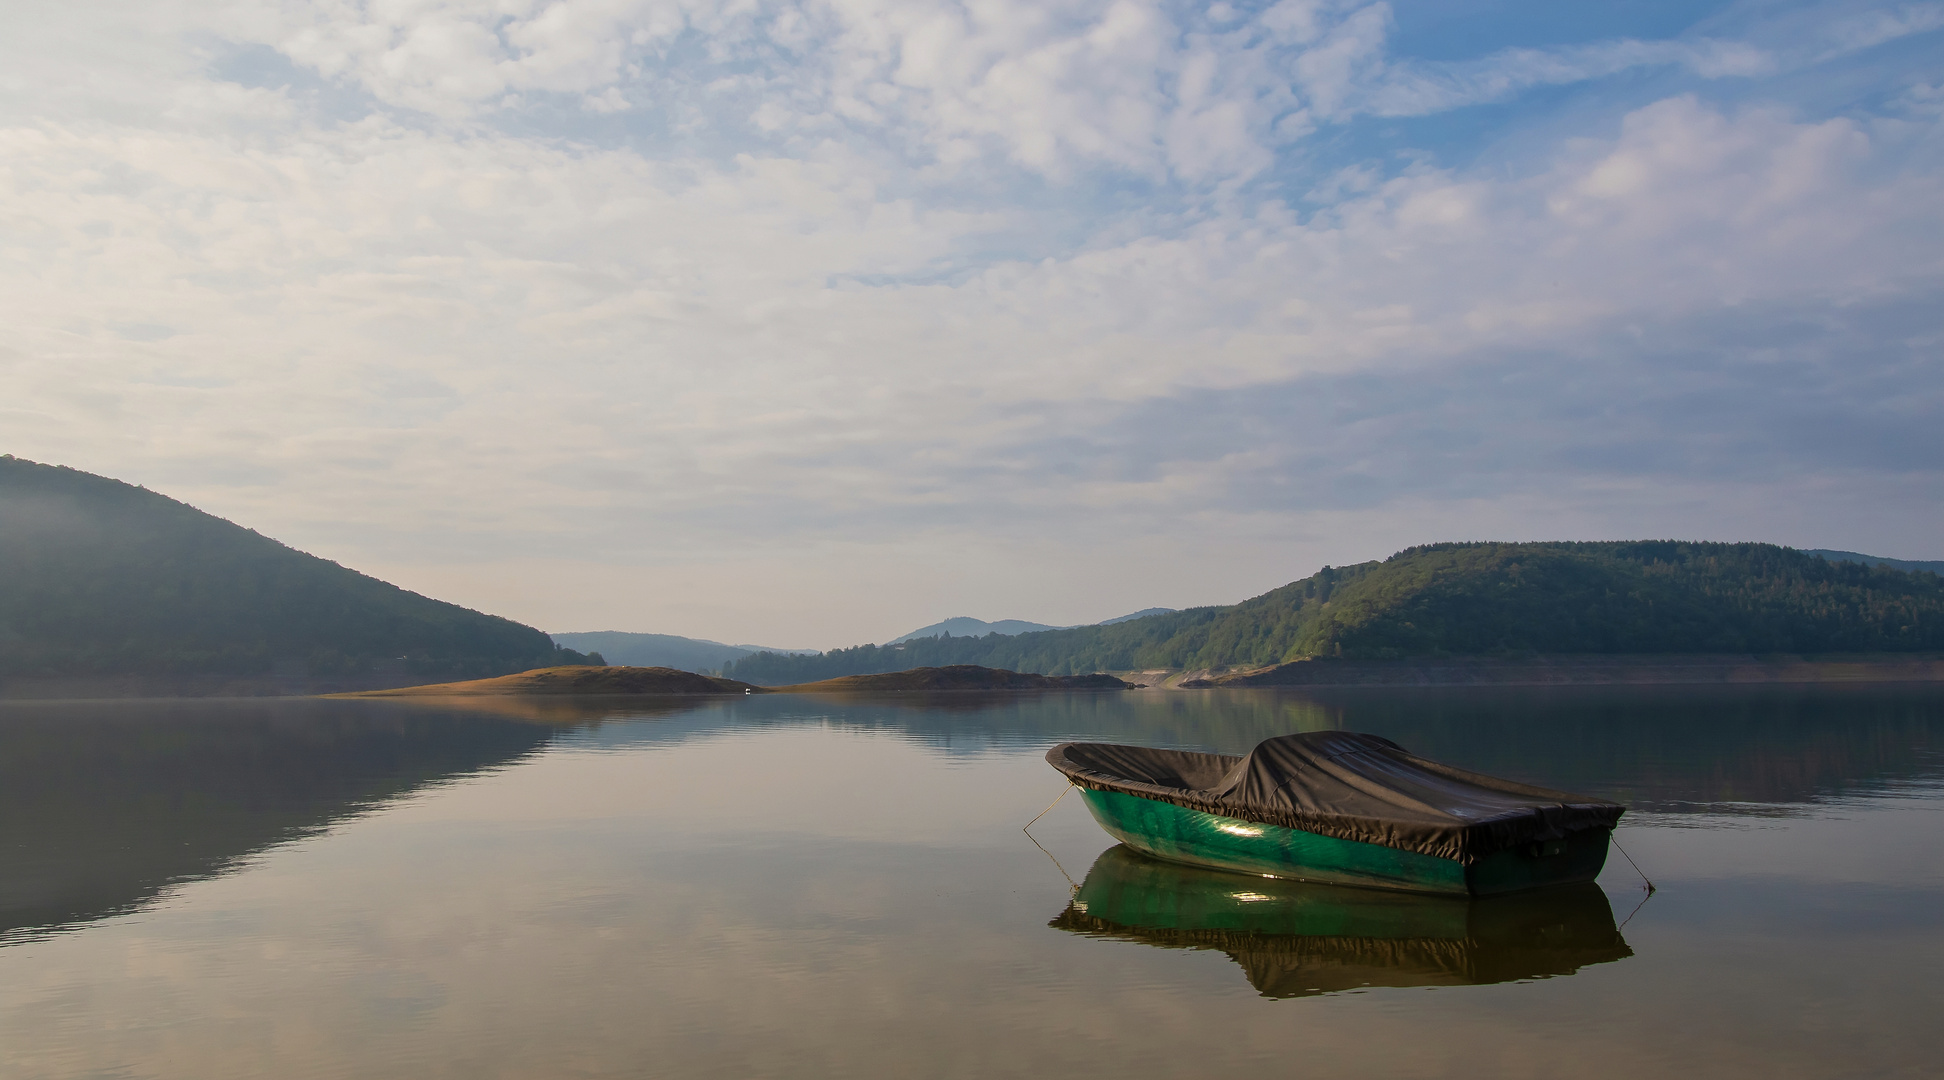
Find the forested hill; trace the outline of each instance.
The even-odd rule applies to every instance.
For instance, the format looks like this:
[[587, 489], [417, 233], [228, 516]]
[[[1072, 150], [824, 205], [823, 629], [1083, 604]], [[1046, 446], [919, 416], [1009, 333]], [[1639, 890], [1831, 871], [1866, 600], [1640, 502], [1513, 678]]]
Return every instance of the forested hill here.
[[1904, 652], [1944, 650], [1944, 577], [1825, 559], [1776, 545], [1646, 541], [1582, 543], [1451, 543], [1409, 548], [1386, 560], [1330, 569], [1233, 606], [1190, 609], [1121, 623], [1000, 637], [919, 639], [892, 648], [867, 645], [796, 658], [760, 653], [731, 665], [726, 676], [763, 685], [801, 683], [844, 675], [961, 664], [1052, 674], [1153, 669], [1198, 669], [1266, 665], [1309, 657], [1384, 659], [1457, 655]]
[[560, 650], [538, 629], [419, 595], [307, 554], [153, 492], [93, 474], [0, 456], [0, 679], [82, 679], [106, 676], [328, 679], [334, 687], [487, 676], [586, 659]]

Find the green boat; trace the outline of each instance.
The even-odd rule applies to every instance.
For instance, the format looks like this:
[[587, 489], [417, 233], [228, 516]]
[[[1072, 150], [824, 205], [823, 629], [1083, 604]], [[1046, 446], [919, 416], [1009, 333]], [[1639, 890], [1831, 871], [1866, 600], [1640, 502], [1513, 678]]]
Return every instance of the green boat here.
[[1048, 925], [1072, 933], [1163, 948], [1220, 951], [1239, 964], [1254, 989], [1266, 997], [1298, 997], [1363, 988], [1476, 985], [1571, 975], [1584, 967], [1632, 956], [1599, 886], [1584, 884], [1479, 899], [1238, 877], [1233, 874], [1152, 860], [1120, 844], [1098, 858], [1067, 907]]
[[1149, 857], [1271, 878], [1473, 896], [1592, 881], [1604, 865], [1608, 842], [1624, 806], [1461, 770], [1411, 755], [1387, 739], [1354, 732], [1314, 732], [1266, 740], [1244, 757], [1097, 743], [1065, 743], [1050, 750], [1046, 759], [1080, 788], [1091, 814], [1110, 835]]

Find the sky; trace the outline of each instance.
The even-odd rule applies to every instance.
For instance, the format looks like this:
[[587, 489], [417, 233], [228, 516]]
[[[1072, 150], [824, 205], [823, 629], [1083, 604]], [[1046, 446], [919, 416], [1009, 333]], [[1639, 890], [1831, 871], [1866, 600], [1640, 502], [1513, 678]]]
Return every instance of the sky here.
[[803, 648], [878, 641], [951, 615], [1083, 624], [1141, 608], [1234, 602], [1318, 570], [1440, 540], [1673, 538], [1762, 541], [1944, 559], [1944, 3], [1146, 2], [1139, 0], [155, 0], [50, 4], [6, 0], [0, 51], [0, 451], [129, 480], [405, 587], [559, 632], [620, 629]]

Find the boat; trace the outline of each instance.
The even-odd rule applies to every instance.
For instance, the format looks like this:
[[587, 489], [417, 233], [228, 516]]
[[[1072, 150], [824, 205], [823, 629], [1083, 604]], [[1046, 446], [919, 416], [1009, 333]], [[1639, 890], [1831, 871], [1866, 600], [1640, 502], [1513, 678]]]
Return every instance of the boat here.
[[1049, 925], [1071, 933], [1162, 948], [1222, 951], [1240, 966], [1251, 985], [1266, 998], [1298, 997], [1368, 988], [1478, 985], [1571, 975], [1586, 966], [1622, 960], [1634, 954], [1618, 930], [1605, 894], [1591, 883], [1477, 898], [1238, 877], [1231, 873], [1154, 860], [1117, 844], [1098, 858], [1066, 907]]
[[1243, 757], [1100, 743], [1065, 742], [1047, 752], [1047, 760], [1081, 790], [1090, 813], [1111, 836], [1153, 858], [1272, 878], [1474, 896], [1592, 881], [1603, 867], [1610, 835], [1625, 808], [1620, 804], [1478, 774], [1414, 756], [1386, 738], [1357, 732], [1323, 731], [1268, 738]]

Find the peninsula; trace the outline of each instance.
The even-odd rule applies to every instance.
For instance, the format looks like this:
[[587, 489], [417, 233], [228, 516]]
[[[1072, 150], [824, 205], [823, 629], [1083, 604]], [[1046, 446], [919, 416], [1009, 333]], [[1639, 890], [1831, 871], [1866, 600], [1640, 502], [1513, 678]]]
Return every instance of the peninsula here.
[[618, 696], [742, 694], [767, 691], [751, 684], [664, 667], [582, 666], [553, 666], [492, 678], [345, 693], [328, 696], [370, 698], [512, 696], [533, 695]]

